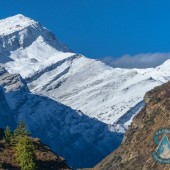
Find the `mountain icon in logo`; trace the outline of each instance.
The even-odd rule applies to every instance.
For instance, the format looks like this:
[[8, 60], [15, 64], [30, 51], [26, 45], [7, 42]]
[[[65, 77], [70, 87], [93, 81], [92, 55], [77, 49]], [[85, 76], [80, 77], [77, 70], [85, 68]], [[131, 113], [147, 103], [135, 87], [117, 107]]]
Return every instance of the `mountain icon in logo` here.
[[[154, 142], [157, 146], [155, 150], [155, 151], [152, 152], [152, 156], [154, 160], [162, 164], [170, 164], [170, 143], [166, 134], [170, 134], [170, 129], [168, 128], [161, 128], [163, 129], [159, 129], [157, 132], [156, 131], [153, 138]], [[160, 140], [159, 141], [159, 136], [162, 135], [163, 135], [162, 139]]]
[[157, 148], [157, 153], [160, 158], [166, 159], [170, 159], [170, 144], [168, 139], [166, 135], [164, 134], [161, 141], [160, 142]]

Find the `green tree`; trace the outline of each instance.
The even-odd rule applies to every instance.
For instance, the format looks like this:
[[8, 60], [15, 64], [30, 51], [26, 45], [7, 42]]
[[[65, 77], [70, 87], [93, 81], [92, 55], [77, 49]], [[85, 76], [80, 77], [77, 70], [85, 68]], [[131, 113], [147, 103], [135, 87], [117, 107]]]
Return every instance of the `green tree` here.
[[4, 132], [5, 133], [4, 140], [6, 144], [10, 145], [11, 141], [13, 136], [9, 127], [10, 126], [7, 126]]
[[22, 121], [20, 121], [17, 127], [14, 132], [14, 137], [21, 136], [29, 136], [30, 134], [30, 132], [26, 130], [26, 127], [24, 122]]
[[16, 146], [15, 145], [16, 149], [16, 159], [18, 163], [22, 170], [34, 170], [36, 169], [35, 156], [35, 148], [31, 139], [27, 136], [18, 136]]

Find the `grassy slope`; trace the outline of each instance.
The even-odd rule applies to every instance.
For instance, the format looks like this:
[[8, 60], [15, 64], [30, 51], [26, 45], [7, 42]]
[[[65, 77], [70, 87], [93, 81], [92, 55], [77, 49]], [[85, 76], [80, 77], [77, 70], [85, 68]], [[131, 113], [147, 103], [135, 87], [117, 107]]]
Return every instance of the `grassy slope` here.
[[[32, 138], [34, 144], [36, 149], [36, 154], [38, 170], [68, 170], [70, 169], [67, 165], [65, 160], [61, 157], [52, 152], [49, 148], [41, 143], [39, 139]], [[2, 139], [4, 134], [3, 130], [0, 129], [0, 161], [4, 163], [3, 164], [4, 169], [13, 170], [20, 170], [20, 168], [19, 168], [15, 158], [15, 151], [14, 147], [5, 145]], [[0, 169], [1, 170], [3, 170], [3, 168]]]

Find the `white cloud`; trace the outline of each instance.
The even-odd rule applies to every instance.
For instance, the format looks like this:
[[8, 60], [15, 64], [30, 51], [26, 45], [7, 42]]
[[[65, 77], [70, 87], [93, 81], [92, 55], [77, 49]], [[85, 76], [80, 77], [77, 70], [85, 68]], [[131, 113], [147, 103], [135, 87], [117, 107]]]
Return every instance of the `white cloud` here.
[[169, 59], [170, 59], [170, 53], [144, 53], [142, 54], [138, 54], [133, 56], [129, 55], [125, 55], [119, 58], [115, 59], [111, 57], [105, 57], [101, 60], [104, 62], [109, 65], [113, 67], [128, 68], [144, 68], [155, 67], [161, 64], [165, 61]]

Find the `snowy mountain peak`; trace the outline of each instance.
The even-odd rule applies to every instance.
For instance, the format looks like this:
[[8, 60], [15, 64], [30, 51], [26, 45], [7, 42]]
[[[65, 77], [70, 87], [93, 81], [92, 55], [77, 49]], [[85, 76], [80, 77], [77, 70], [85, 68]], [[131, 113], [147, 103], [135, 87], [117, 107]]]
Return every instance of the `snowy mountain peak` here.
[[0, 20], [0, 34], [1, 36], [10, 34], [14, 32], [19, 31], [31, 25], [37, 24], [37, 22], [29, 18], [24, 16], [25, 15], [19, 14], [11, 17], [5, 18], [7, 19]]
[[[30, 58], [34, 58], [34, 56], [44, 57], [53, 55], [59, 52], [70, 52], [71, 50], [65, 45], [58, 40], [57, 39], [53, 33], [49, 31], [40, 24], [37, 22], [31, 19], [20, 14], [15, 16], [6, 19], [0, 20], [0, 63], [5, 63], [9, 61], [17, 59]], [[47, 55], [44, 54], [46, 53]]]

